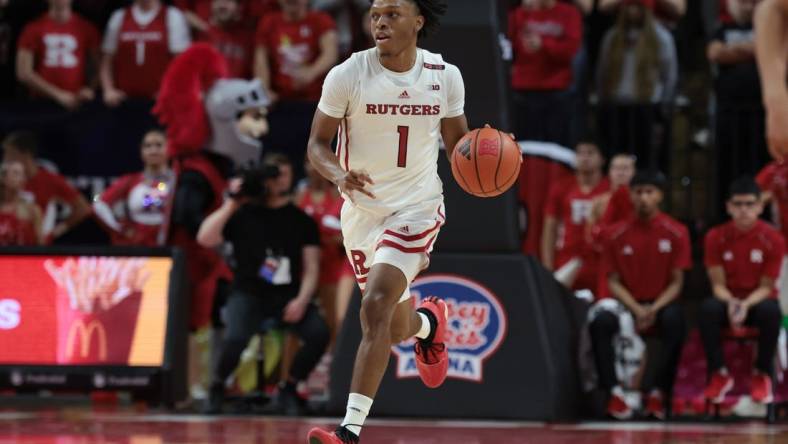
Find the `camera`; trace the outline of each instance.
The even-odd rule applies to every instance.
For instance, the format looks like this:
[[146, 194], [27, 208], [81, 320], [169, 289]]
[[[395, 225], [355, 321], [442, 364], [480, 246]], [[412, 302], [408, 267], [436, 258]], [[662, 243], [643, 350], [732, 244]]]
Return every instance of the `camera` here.
[[268, 165], [267, 166], [244, 169], [240, 170], [238, 174], [242, 181], [239, 191], [230, 194], [231, 197], [236, 198], [246, 197], [251, 198], [256, 198], [265, 196], [266, 192], [265, 184], [265, 180], [278, 177], [280, 173], [278, 165]]

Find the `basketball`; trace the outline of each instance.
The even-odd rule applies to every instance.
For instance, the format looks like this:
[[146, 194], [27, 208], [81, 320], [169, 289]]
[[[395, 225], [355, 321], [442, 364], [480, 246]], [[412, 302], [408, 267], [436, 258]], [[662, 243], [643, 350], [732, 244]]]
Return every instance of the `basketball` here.
[[477, 197], [495, 197], [507, 191], [516, 181], [518, 177], [522, 158], [519, 146], [508, 134], [494, 128], [484, 128], [472, 130], [459, 140], [452, 154], [452, 172], [455, 179], [463, 190]]

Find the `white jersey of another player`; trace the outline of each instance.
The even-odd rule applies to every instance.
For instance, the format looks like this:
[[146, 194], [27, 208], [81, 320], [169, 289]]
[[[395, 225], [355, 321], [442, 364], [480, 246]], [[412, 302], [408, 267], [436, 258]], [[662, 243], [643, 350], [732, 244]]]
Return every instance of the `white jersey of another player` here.
[[337, 153], [342, 169], [365, 171], [375, 183], [366, 187], [377, 197], [373, 199], [356, 192], [352, 197], [357, 207], [381, 216], [385, 216], [417, 203], [442, 197], [442, 184], [437, 172], [437, 163], [441, 133], [441, 119], [464, 115], [464, 84], [458, 68], [443, 61], [441, 56], [418, 48], [416, 63], [410, 71], [403, 73], [392, 72], [381, 65], [376, 47], [352, 55], [348, 60], [332, 69], [325, 80], [319, 110], [329, 116], [343, 120], [339, 127]]

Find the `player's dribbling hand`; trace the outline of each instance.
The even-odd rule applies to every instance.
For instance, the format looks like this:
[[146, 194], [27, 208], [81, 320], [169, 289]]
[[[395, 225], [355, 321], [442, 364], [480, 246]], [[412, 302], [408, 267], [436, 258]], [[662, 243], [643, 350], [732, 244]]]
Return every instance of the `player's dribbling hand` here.
[[[517, 142], [517, 140], [514, 134], [515, 133], [508, 133], [509, 137], [514, 141]], [[492, 128], [489, 124], [485, 124], [484, 127], [487, 128]], [[522, 157], [521, 156], [520, 161], [521, 165], [523, 161]]]
[[788, 154], [788, 93], [784, 96], [767, 103], [767, 139], [770, 152], [773, 158], [779, 162], [783, 162]]
[[337, 181], [337, 185], [342, 193], [348, 196], [352, 202], [355, 202], [352, 192], [357, 191], [373, 199], [376, 198], [374, 194], [365, 188], [367, 184], [374, 185], [374, 182], [368, 174], [362, 171], [350, 170], [339, 180]]

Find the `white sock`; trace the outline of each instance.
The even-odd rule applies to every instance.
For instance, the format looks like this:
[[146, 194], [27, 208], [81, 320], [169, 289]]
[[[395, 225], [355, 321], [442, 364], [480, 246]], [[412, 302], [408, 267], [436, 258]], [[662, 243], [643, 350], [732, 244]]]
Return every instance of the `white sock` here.
[[360, 436], [361, 429], [373, 403], [373, 399], [357, 393], [350, 393], [346, 411], [346, 415], [341, 424], [343, 426], [348, 430], [358, 436]]
[[428, 338], [431, 332], [431, 324], [428, 317], [423, 313], [417, 312], [421, 320], [421, 327], [419, 331], [414, 335], [420, 339], [424, 339]]

